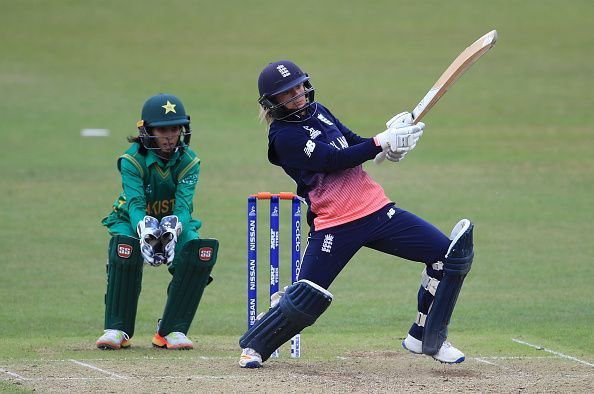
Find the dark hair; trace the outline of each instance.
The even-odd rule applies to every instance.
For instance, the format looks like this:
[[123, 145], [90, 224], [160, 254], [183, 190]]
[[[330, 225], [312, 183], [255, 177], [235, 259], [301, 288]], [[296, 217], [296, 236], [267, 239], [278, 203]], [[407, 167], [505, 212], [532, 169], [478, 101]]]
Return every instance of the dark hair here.
[[140, 136], [129, 136], [128, 135], [127, 140], [129, 143], [137, 143], [139, 146], [138, 153], [144, 156], [146, 156], [146, 155], [148, 151], [144, 146], [141, 141]]

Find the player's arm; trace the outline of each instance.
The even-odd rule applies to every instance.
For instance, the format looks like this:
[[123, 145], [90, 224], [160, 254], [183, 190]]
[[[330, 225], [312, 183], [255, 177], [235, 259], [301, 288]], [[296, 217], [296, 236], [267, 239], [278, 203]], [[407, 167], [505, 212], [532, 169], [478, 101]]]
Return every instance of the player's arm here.
[[335, 116], [334, 118], [334, 122], [336, 126], [341, 132], [342, 133], [349, 144], [349, 146], [352, 146], [360, 144], [365, 142], [370, 139], [369, 138], [365, 138], [360, 136], [353, 132], [339, 121]]
[[193, 210], [193, 203], [192, 203], [195, 192], [196, 185], [198, 182], [200, 166], [200, 160], [196, 157], [182, 169], [178, 174], [177, 187], [175, 195], [175, 205], [173, 215], [177, 216], [182, 225], [182, 229], [187, 226], [191, 219], [191, 213]]
[[324, 142], [312, 140], [304, 133], [298, 133], [291, 132], [287, 133], [279, 133], [273, 141], [275, 151], [280, 163], [286, 166], [317, 172], [332, 172], [352, 168], [374, 158], [382, 149], [379, 145], [378, 147], [372, 138], [366, 140], [359, 144], [339, 150], [333, 146]]
[[144, 188], [143, 179], [138, 168], [132, 162], [125, 158], [121, 158], [119, 165], [122, 181], [123, 190], [126, 196], [126, 201], [128, 205], [128, 210], [131, 224], [134, 229], [137, 225], [142, 220], [146, 214], [146, 200], [144, 192]]
[[[424, 127], [424, 123], [419, 122], [418, 126], [420, 130], [408, 128], [408, 126], [413, 126], [413, 122], [412, 115], [407, 112], [402, 112], [390, 119], [386, 124], [388, 130], [375, 136], [374, 140], [376, 145], [380, 145], [385, 149], [378, 156], [384, 155], [389, 161], [398, 162], [402, 160], [406, 154], [414, 148], [423, 132]], [[332, 116], [335, 124], [339, 129], [349, 144], [351, 146], [365, 142], [368, 139], [359, 136], [342, 124], [336, 117]], [[394, 150], [387, 147], [390, 145], [395, 146]], [[401, 136], [395, 137], [396, 134]]]

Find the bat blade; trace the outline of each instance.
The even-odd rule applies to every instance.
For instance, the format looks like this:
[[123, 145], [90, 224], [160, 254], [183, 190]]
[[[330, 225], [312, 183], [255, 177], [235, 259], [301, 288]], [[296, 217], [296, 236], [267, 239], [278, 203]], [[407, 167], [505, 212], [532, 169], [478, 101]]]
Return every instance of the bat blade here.
[[477, 40], [469, 46], [453, 61], [423, 98], [412, 111], [413, 119], [415, 120], [415, 124], [422, 119], [425, 115], [460, 77], [465, 72], [483, 55], [491, 48], [495, 45], [497, 38], [497, 30], [492, 30]]
[[[481, 37], [470, 45], [461, 53], [454, 60], [412, 111], [413, 123], [416, 124], [420, 121], [448, 90], [460, 77], [467, 70], [483, 55], [494, 46], [497, 40], [497, 30], [492, 30]], [[377, 164], [381, 163], [385, 158], [385, 152], [380, 152], [373, 161]]]

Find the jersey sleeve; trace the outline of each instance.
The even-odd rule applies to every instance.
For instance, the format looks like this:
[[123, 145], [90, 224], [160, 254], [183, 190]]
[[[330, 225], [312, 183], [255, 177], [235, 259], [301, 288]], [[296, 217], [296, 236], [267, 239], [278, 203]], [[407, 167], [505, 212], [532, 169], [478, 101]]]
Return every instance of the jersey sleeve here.
[[346, 139], [350, 146], [357, 145], [365, 142], [369, 138], [365, 138], [361, 137], [353, 132], [345, 126], [335, 117], [334, 118], [335, 124], [337, 127], [339, 129]]
[[135, 230], [138, 222], [142, 220], [146, 214], [146, 200], [144, 192], [144, 187], [141, 167], [124, 156], [120, 160], [119, 166], [122, 179], [122, 185], [128, 207], [128, 211], [130, 219], [130, 224]]
[[289, 132], [278, 133], [272, 142], [277, 157], [280, 163], [285, 166], [316, 172], [333, 172], [355, 167], [375, 157], [382, 149], [376, 146], [372, 138], [364, 139], [358, 144], [340, 150], [327, 143], [310, 139], [305, 133]]
[[186, 228], [191, 219], [191, 215], [193, 210], [193, 198], [195, 193], [195, 189], [198, 182], [200, 166], [200, 160], [195, 156], [193, 160], [184, 167], [177, 176], [177, 186], [175, 194], [175, 205], [173, 214], [177, 216], [182, 224], [182, 228]]

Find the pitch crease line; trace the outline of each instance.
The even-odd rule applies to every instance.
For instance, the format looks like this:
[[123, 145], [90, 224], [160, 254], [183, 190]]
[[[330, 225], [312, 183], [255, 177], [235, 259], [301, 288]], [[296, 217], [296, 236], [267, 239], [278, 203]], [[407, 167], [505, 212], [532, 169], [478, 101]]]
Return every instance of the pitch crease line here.
[[106, 370], [104, 370], [95, 366], [72, 359], [69, 359], [72, 363], [92, 369], [102, 373], [104, 373], [116, 378], [123, 379], [129, 379], [125, 376], [116, 374]]
[[472, 358], [476, 361], [487, 364], [495, 366], [499, 366], [498, 364], [482, 359], [484, 358], [480, 358], [474, 357], [476, 358]]
[[25, 378], [24, 378], [18, 374], [10, 371], [3, 368], [0, 368], [0, 372], [2, 372], [10, 376], [14, 377], [18, 379], [25, 380]]
[[[245, 379], [245, 376], [235, 375], [197, 375], [181, 376], [168, 375], [164, 376], [158, 376], [136, 377], [129, 378], [128, 380], [133, 381], [135, 380], [152, 381], [164, 379], [173, 380], [186, 380], [190, 379], [195, 380], [207, 380], [211, 379], [215, 380], [230, 379]], [[27, 381], [94, 381], [111, 380], [113, 377], [105, 376], [100, 377], [46, 377], [24, 378], [20, 379]]]
[[581, 360], [572, 356], [566, 355], [562, 353], [549, 349], [539, 345], [535, 345], [518, 339], [512, 338], [512, 341], [521, 344], [540, 350], [543, 350], [550, 353], [558, 356], [564, 358], [593, 367], [594, 367], [594, 364]]
[[504, 360], [524, 360], [543, 359], [551, 359], [558, 358], [558, 356], [482, 356], [481, 359]]

